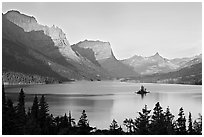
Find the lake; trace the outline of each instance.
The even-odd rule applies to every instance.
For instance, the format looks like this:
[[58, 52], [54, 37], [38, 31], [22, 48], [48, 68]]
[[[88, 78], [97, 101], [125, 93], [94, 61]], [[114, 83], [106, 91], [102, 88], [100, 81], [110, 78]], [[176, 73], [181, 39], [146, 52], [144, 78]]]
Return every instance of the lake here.
[[[7, 87], [5, 91], [8, 98], [12, 99], [16, 103], [20, 89], [20, 87], [23, 87], [26, 95], [26, 108], [31, 107], [34, 98], [34, 94], [45, 94], [46, 99], [49, 105], [49, 112], [55, 116], [59, 115], [63, 115], [71, 111], [72, 115], [75, 119], [76, 123], [79, 119], [83, 109], [86, 110], [88, 117], [90, 125], [99, 128], [109, 128], [110, 123], [114, 119], [119, 123], [117, 124], [123, 125], [123, 120], [126, 118], [135, 118], [145, 105], [146, 104], [149, 109], [153, 109], [156, 103], [159, 102], [164, 111], [169, 106], [172, 113], [177, 117], [180, 107], [183, 107], [185, 112], [186, 118], [188, 118], [188, 113], [191, 112], [193, 119], [198, 118], [198, 114], [201, 113], [202, 114], [202, 85], [190, 85], [168, 84], [161, 84], [139, 83], [133, 83], [114, 81], [98, 81], [94, 82], [84, 81], [79, 81], [77, 82], [73, 82], [61, 84], [33, 85], [25, 86], [17, 86]], [[135, 94], [134, 92], [140, 89], [142, 84], [147, 90], [151, 92], [142, 98], [141, 95]], [[40, 95], [38, 96], [40, 100]]]

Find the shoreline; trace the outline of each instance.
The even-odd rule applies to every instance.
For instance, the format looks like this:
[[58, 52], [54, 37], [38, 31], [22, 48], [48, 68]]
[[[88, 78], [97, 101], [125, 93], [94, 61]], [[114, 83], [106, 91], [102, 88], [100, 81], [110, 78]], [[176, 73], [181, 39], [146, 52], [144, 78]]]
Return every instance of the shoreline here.
[[185, 86], [183, 85], [188, 86], [194, 86], [192, 85], [197, 86], [203, 86], [201, 85], [192, 84], [182, 83], [158, 83], [142, 82], [129, 81], [113, 80], [105, 80], [97, 81], [81, 80], [74, 80], [72, 81], [67, 81], [59, 83], [13, 83], [3, 82], [3, 83], [6, 89], [7, 88], [11, 87], [26, 86], [38, 85], [42, 85], [57, 84], [65, 84], [73, 82], [79, 82], [83, 81], [90, 82], [101, 82], [106, 81], [110, 81], [114, 82], [112, 81], [117, 81], [123, 83], [128, 83], [143, 84], [151, 84], [166, 85], [176, 85]]

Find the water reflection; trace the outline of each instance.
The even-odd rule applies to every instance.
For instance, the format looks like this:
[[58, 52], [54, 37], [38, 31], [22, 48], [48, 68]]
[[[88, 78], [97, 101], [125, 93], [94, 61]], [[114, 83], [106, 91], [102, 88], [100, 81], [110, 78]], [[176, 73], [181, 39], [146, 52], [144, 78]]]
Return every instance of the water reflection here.
[[144, 94], [139, 94], [141, 95], [141, 99], [145, 98], [143, 97], [146, 96], [147, 93], [142, 93]]

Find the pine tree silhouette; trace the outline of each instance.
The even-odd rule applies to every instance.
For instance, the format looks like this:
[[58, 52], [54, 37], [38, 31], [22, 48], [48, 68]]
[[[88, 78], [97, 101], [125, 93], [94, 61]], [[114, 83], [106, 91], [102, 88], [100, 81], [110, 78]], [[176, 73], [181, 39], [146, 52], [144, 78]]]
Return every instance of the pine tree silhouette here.
[[74, 120], [76, 119], [72, 118], [71, 113], [71, 111], [69, 111], [68, 122], [68, 127], [72, 127], [76, 125], [76, 124]]
[[118, 125], [116, 120], [114, 118], [110, 126], [110, 130], [112, 131], [116, 131], [119, 127], [119, 125]]
[[120, 127], [115, 119], [113, 119], [112, 123], [110, 125], [110, 130], [109, 131], [111, 132], [108, 132], [112, 135], [121, 135], [123, 132], [121, 126]]
[[174, 115], [170, 112], [170, 108], [168, 107], [167, 106], [166, 112], [164, 114], [165, 127], [167, 131], [168, 136], [169, 135], [171, 135], [175, 134], [174, 129], [174, 122], [173, 124]]
[[6, 132], [7, 128], [6, 130], [6, 122], [8, 121], [6, 121], [8, 118], [6, 114], [7, 112], [6, 95], [5, 97], [4, 83], [3, 85], [2, 83], [2, 134], [6, 134], [7, 130]]
[[89, 126], [89, 123], [85, 110], [84, 111], [83, 109], [82, 114], [78, 122], [79, 132], [81, 134], [85, 134], [85, 135], [90, 133], [90, 132], [92, 129], [93, 128]]
[[202, 135], [202, 116], [203, 115], [199, 114], [199, 118], [198, 119], [194, 121], [193, 125], [194, 131], [195, 129], [195, 134], [200, 135]]
[[44, 95], [42, 95], [40, 100], [39, 107], [39, 121], [41, 130], [41, 134], [47, 134], [48, 131], [47, 130], [46, 120], [48, 115], [49, 115], [48, 110], [49, 112], [49, 107], [45, 99]]
[[189, 112], [188, 126], [188, 132], [187, 130], [188, 134], [193, 135], [194, 133], [193, 126], [191, 113]]
[[177, 120], [177, 134], [179, 134], [183, 135], [187, 134], [186, 129], [186, 120], [182, 106], [179, 111], [178, 117], [179, 116]]
[[18, 123], [18, 118], [20, 117], [17, 117], [15, 108], [14, 108], [12, 100], [8, 99], [7, 101], [7, 105], [8, 107], [6, 115], [7, 115], [6, 120], [6, 125], [4, 125], [6, 129], [6, 133], [5, 134], [11, 135], [15, 135], [22, 134], [22, 127], [20, 127]]
[[38, 121], [39, 111], [39, 104], [38, 99], [36, 94], [33, 101], [33, 104], [31, 109], [31, 113], [32, 119], [33, 117], [36, 121], [37, 122]]
[[146, 134], [150, 134], [149, 127], [150, 129], [150, 116], [151, 118], [150, 113], [152, 111], [147, 109], [147, 105], [144, 106], [146, 107], [142, 109], [142, 112], [139, 112], [139, 117], [135, 119], [135, 125], [137, 134], [145, 135]]
[[82, 114], [79, 121], [78, 122], [78, 126], [83, 128], [84, 127], [89, 127], [89, 125], [86, 113], [85, 114], [85, 109], [84, 111], [83, 109]]
[[127, 132], [132, 133], [133, 133], [134, 127], [134, 123], [133, 119], [129, 118], [131, 119], [126, 118], [123, 122], [123, 123], [127, 128]]
[[26, 120], [25, 105], [25, 95], [23, 90], [21, 87], [21, 90], [19, 94], [18, 102], [17, 107], [17, 121], [18, 119], [19, 130], [20, 134], [25, 134], [25, 128]]
[[5, 93], [4, 84], [2, 84], [2, 110], [5, 111], [6, 107], [6, 97]]
[[166, 127], [165, 129], [164, 117], [163, 110], [159, 103], [160, 102], [157, 102], [154, 109], [153, 110], [152, 120], [151, 123], [152, 121], [151, 126], [151, 134], [162, 135], [167, 134]]

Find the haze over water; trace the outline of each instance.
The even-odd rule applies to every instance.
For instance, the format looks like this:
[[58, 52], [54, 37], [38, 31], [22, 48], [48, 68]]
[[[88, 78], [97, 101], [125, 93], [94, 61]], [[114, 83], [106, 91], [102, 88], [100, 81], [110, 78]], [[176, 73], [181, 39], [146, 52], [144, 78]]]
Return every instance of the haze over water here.
[[[81, 114], [82, 110], [86, 110], [88, 117], [90, 125], [99, 128], [109, 128], [112, 119], [116, 119], [119, 125], [123, 125], [123, 120], [126, 118], [131, 118], [135, 119], [138, 114], [137, 112], [141, 111], [145, 104], [152, 110], [157, 102], [159, 102], [165, 112], [168, 105], [170, 107], [170, 111], [174, 114], [176, 120], [180, 107], [184, 108], [186, 118], [188, 118], [188, 113], [191, 112], [193, 119], [198, 118], [198, 114], [202, 112], [202, 85], [197, 85], [161, 84], [139, 83], [128, 83], [116, 81], [104, 81], [96, 82], [82, 81], [74, 82], [62, 84], [36, 85], [24, 86], [24, 91], [26, 95], [26, 108], [31, 107], [33, 102], [34, 94], [45, 94], [46, 99], [49, 105], [49, 112], [55, 116], [59, 115], [63, 115], [71, 111], [72, 115], [77, 123]], [[20, 87], [12, 87], [6, 88], [7, 97], [11, 99], [16, 103], [20, 89]], [[139, 90], [142, 84], [147, 90], [151, 92], [142, 98], [140, 95], [133, 93]]]

